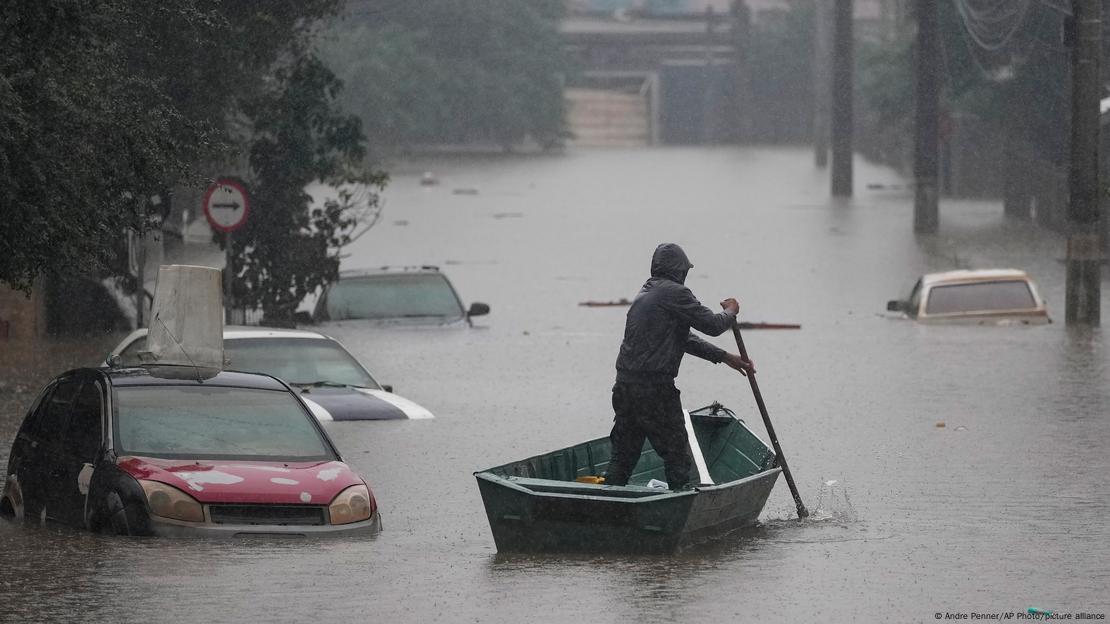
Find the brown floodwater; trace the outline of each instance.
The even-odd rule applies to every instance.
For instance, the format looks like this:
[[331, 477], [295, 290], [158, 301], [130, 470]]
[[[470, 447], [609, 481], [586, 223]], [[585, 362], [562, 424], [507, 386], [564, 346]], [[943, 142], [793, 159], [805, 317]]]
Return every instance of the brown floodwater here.
[[[348, 249], [343, 268], [436, 264], [452, 278], [466, 304], [483, 300], [493, 311], [470, 328], [381, 329], [350, 321], [326, 326], [385, 383], [434, 412], [434, 421], [327, 423], [343, 455], [370, 480], [383, 511], [385, 530], [374, 539], [196, 541], [115, 538], [57, 529], [23, 529], [0, 523], [0, 620], [231, 621], [349, 620], [394, 622], [863, 621], [934, 621], [935, 612], [1110, 611], [1110, 487], [1110, 353], [1104, 331], [1068, 329], [1063, 322], [1064, 238], [1028, 223], [1004, 220], [999, 202], [945, 201], [938, 236], [913, 235], [911, 196], [864, 190], [866, 183], [901, 184], [894, 172], [859, 161], [856, 199], [832, 202], [807, 149], [678, 148], [570, 152], [564, 155], [432, 159], [395, 168], [382, 222]], [[756, 528], [671, 557], [497, 555], [472, 472], [606, 434], [612, 419], [609, 395], [625, 309], [580, 307], [578, 302], [632, 297], [647, 276], [651, 251], [664, 240], [681, 243], [695, 265], [686, 283], [707, 305], [735, 295], [745, 320], [801, 323], [800, 331], [751, 331], [745, 335], [776, 430], [813, 519], [798, 523], [785, 482], [778, 483]], [[1013, 267], [1032, 272], [1056, 322], [1044, 327], [921, 326], [886, 315], [885, 301], [905, 296], [918, 275], [935, 269]], [[107, 336], [83, 341], [43, 342], [15, 356], [6, 344], [0, 376], [0, 463], [34, 394], [50, 376], [70, 366], [94, 363], [119, 337]], [[678, 380], [687, 408], [721, 401], [763, 433], [746, 381], [727, 368], [687, 357]], [[438, 175], [439, 186], [419, 186], [425, 169]], [[732, 350], [727, 335], [711, 340]]]

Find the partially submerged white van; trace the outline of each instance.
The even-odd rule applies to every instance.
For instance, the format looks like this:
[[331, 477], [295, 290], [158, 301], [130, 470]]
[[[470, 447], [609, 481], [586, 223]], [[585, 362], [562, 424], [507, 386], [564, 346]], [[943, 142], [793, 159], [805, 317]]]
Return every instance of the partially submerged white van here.
[[1045, 324], [1050, 322], [1045, 303], [1039, 294], [1036, 285], [1026, 272], [1013, 269], [985, 269], [981, 270], [960, 270], [927, 274], [917, 281], [907, 300], [892, 300], [887, 303], [887, 311], [898, 312], [919, 322], [936, 322], [978, 324]]

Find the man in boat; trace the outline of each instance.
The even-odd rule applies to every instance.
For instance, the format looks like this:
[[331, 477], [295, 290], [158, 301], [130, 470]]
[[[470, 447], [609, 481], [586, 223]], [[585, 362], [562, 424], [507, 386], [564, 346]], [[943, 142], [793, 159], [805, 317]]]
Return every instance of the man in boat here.
[[722, 312], [716, 313], [701, 304], [684, 283], [687, 273], [693, 266], [680, 246], [665, 242], [657, 247], [652, 257], [651, 275], [633, 301], [627, 315], [624, 335], [616, 363], [617, 374], [612, 399], [615, 415], [611, 436], [612, 457], [605, 480], [606, 485], [626, 485], [639, 458], [646, 437], [664, 461], [668, 486], [674, 491], [688, 485], [692, 462], [679, 391], [674, 384], [684, 352], [714, 363], [723, 363], [745, 375], [754, 370], [751, 362], [700, 339], [691, 332], [691, 328], [711, 336], [718, 336], [731, 328], [739, 311], [737, 299], [729, 298], [721, 302]]

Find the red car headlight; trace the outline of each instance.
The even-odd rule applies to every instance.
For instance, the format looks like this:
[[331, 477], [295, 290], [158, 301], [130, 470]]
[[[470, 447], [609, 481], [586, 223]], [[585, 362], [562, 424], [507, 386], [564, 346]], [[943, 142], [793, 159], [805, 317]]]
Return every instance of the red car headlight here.
[[191, 522], [204, 522], [204, 517], [203, 509], [200, 503], [184, 492], [176, 488], [160, 482], [144, 480], [138, 481], [144, 491], [151, 513], [161, 517]]
[[374, 511], [373, 499], [366, 484], [361, 484], [348, 487], [335, 497], [328, 507], [331, 525], [340, 525], [369, 519]]

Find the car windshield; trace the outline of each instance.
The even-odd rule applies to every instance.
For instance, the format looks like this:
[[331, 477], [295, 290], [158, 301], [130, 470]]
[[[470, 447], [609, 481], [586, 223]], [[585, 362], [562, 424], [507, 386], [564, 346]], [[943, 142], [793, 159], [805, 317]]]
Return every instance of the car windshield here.
[[329, 320], [402, 318], [411, 317], [442, 317], [459, 318], [464, 316], [462, 306], [446, 278], [439, 274], [401, 274], [342, 279], [331, 285], [326, 294], [326, 313]]
[[308, 414], [290, 393], [283, 391], [207, 386], [138, 386], [117, 388], [115, 401], [118, 414], [115, 423], [115, 439], [117, 454], [176, 458], [302, 460], [334, 459], [334, 454], [327, 445]]
[[232, 370], [265, 373], [282, 379], [291, 384], [308, 384], [318, 382], [325, 382], [379, 389], [379, 385], [363, 367], [345, 350], [333, 340], [306, 338], [236, 338], [224, 340], [225, 357], [229, 360], [228, 368]]
[[1012, 310], [1028, 310], [1036, 307], [1036, 303], [1029, 287], [1024, 281], [997, 281], [936, 286], [930, 290], [926, 307], [926, 314], [944, 314], [982, 312], [992, 312]]

